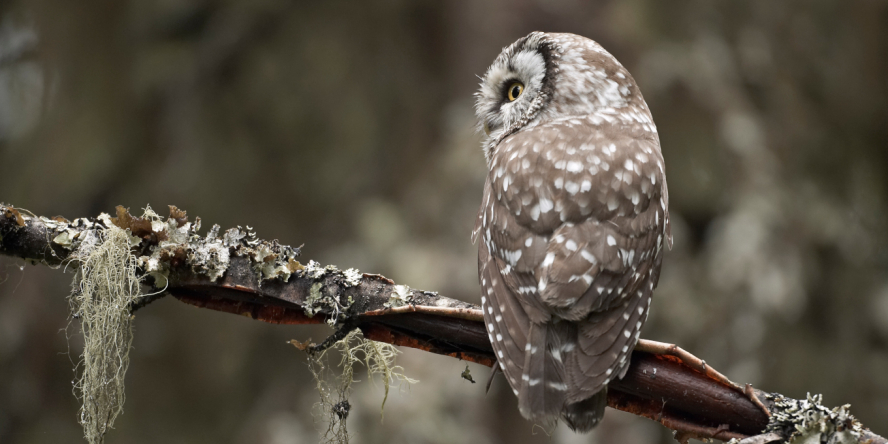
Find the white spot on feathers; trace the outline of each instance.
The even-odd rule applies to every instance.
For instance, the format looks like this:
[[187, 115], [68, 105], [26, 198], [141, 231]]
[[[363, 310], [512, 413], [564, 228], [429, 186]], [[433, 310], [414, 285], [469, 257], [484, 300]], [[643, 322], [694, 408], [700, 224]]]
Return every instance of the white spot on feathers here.
[[539, 208], [542, 213], [545, 213], [549, 211], [554, 207], [553, 203], [550, 199], [544, 198], [540, 198], [539, 203]]
[[[567, 389], [567, 385], [563, 383], [553, 382], [551, 381], [547, 383], [547, 386], [551, 388], [552, 389], [560, 391], [566, 391]], [[560, 358], [559, 361], [560, 363]]]
[[541, 265], [543, 267], [547, 267], [553, 264], [554, 263], [555, 255], [554, 253], [548, 253], [545, 258]]
[[583, 166], [581, 162], [575, 161], [568, 161], [566, 167], [567, 171], [577, 173], [583, 171]]
[[565, 184], [564, 188], [569, 194], [574, 195], [578, 192], [580, 188], [579, 184], [576, 183], [571, 181], [567, 181]]
[[530, 216], [533, 221], [537, 221], [539, 219], [540, 211], [540, 207], [538, 204], [531, 207], [530, 212]]

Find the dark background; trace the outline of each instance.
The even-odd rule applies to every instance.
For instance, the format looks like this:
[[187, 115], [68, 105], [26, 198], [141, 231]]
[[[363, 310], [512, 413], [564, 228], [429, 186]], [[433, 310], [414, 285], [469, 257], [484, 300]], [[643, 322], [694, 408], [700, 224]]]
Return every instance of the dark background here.
[[[383, 274], [398, 282], [477, 303], [476, 248], [469, 242], [485, 170], [471, 105], [478, 78], [502, 47], [533, 30], [576, 32], [599, 41], [633, 73], [654, 114], [666, 160], [675, 246], [667, 255], [645, 338], [678, 343], [735, 380], [798, 398], [821, 392], [827, 405], [852, 404], [852, 412], [877, 433], [888, 435], [888, 5], [882, 0], [781, 1], [428, 1], [342, 2], [155, 0], [56, 1], [31, 0], [0, 3], [0, 199], [42, 215], [93, 216], [121, 204], [139, 213], [148, 203], [161, 213], [172, 203], [211, 224], [254, 226], [261, 236], [304, 247], [304, 258]], [[302, 355], [284, 341], [325, 337], [327, 330], [276, 326], [163, 300], [138, 313], [125, 408], [108, 443], [312, 443], [318, 440], [311, 408], [317, 398]], [[604, 424], [587, 437], [574, 435], [561, 426], [550, 437], [519, 418], [514, 397], [500, 378], [485, 397], [486, 368], [470, 365], [478, 385], [460, 379], [463, 362], [406, 349], [398, 362], [421, 383], [390, 397], [381, 422], [382, 387], [364, 380], [356, 386], [349, 425], [356, 443], [669, 442], [669, 432], [653, 422], [609, 409]], [[81, 442], [65, 331], [71, 274], [1, 258], [0, 267], [0, 443]]]

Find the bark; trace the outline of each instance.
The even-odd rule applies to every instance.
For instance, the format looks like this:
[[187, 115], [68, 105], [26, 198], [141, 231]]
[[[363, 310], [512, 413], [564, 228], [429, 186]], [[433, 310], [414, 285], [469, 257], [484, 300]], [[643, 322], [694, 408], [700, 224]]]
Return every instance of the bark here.
[[[119, 206], [117, 218], [103, 217], [70, 221], [60, 218], [50, 219], [24, 214], [16, 208], [0, 204], [0, 254], [22, 258], [36, 264], [59, 265], [67, 261], [85, 232], [114, 224], [127, 229], [143, 240], [132, 254], [164, 260], [164, 285], [158, 273], [147, 274], [147, 281], [166, 290], [144, 301], [137, 309], [158, 297], [170, 295], [187, 304], [247, 316], [260, 321], [281, 324], [328, 324], [347, 329], [359, 328], [367, 338], [396, 345], [407, 346], [489, 366], [496, 364], [479, 306], [398, 285], [383, 276], [295, 262], [288, 254], [298, 254], [298, 250], [259, 240], [244, 241], [235, 236], [225, 238], [231, 256], [221, 277], [207, 271], [218, 265], [198, 264], [191, 252], [213, 239], [208, 238], [198, 245], [194, 236], [177, 244], [170, 241], [176, 229], [192, 236], [200, 226], [186, 225], [185, 213], [173, 208], [164, 228], [146, 218], [134, 218]], [[676, 439], [685, 443], [689, 438], [748, 439], [752, 442], [767, 442], [776, 435], [764, 433], [780, 396], [737, 385], [694, 356], [672, 344], [641, 340], [633, 355], [627, 376], [608, 385], [608, 406], [655, 420], [676, 432]], [[863, 430], [857, 442], [888, 443], [885, 439]]]

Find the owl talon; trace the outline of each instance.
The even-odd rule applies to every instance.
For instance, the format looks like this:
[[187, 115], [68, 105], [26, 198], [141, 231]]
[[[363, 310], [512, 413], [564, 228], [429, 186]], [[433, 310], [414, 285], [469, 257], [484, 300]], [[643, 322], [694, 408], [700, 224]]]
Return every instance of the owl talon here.
[[498, 363], [499, 362], [494, 362], [489, 378], [486, 384], [486, 386], [485, 393], [489, 393], [490, 388], [495, 377], [497, 373], [502, 371]]

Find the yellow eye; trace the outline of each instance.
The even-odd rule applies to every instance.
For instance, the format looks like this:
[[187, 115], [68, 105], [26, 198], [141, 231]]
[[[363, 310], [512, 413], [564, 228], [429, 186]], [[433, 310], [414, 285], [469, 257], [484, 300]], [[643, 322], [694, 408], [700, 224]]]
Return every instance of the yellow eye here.
[[515, 101], [522, 93], [524, 89], [524, 85], [520, 82], [514, 82], [510, 84], [507, 90], [507, 96], [509, 101]]

